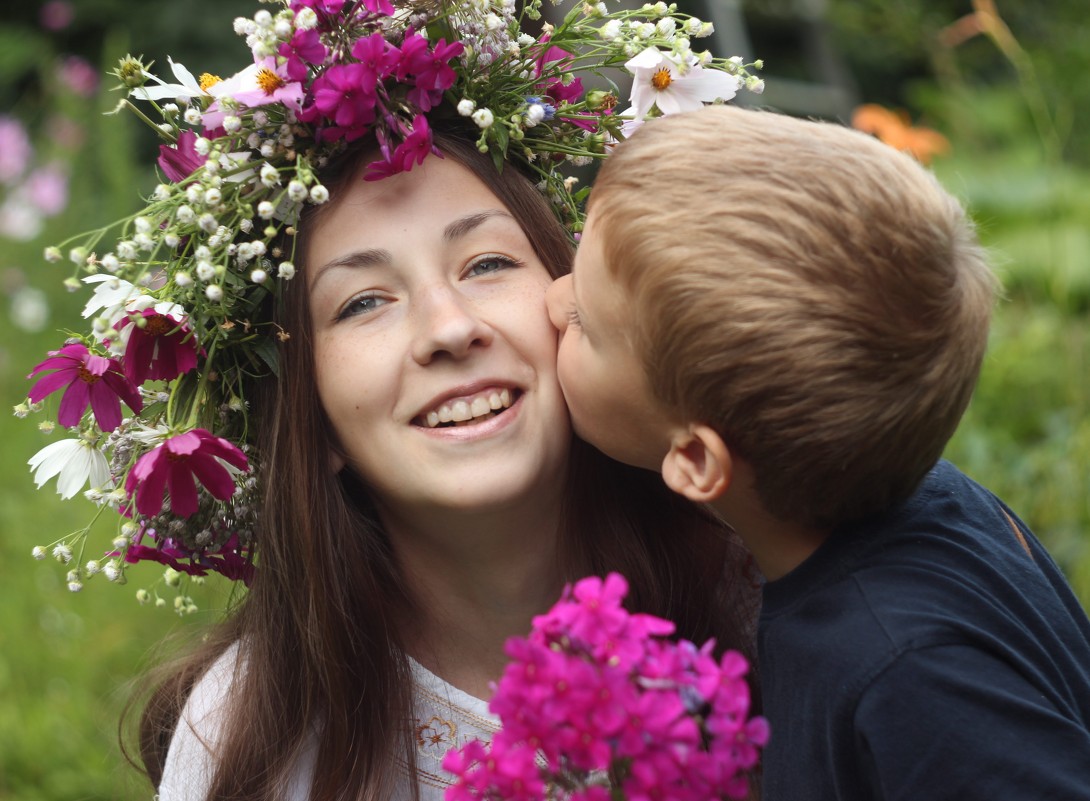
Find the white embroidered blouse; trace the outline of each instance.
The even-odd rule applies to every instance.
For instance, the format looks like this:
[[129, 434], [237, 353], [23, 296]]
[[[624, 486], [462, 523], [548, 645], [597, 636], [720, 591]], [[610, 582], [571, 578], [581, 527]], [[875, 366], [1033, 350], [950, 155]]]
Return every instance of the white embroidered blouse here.
[[[417, 747], [415, 777], [404, 767], [399, 778], [398, 799], [410, 799], [410, 781], [418, 781], [421, 801], [442, 801], [444, 792], [450, 782], [441, 769], [441, 761], [448, 750], [476, 737], [489, 742], [499, 727], [499, 721], [489, 713], [486, 702], [459, 690], [410, 659], [414, 683], [414, 734]], [[184, 708], [170, 745], [157, 797], [159, 801], [205, 801], [216, 764], [215, 746], [234, 678], [240, 648], [236, 643], [222, 655], [195, 686]], [[300, 760], [287, 795], [288, 801], [307, 801], [316, 756], [312, 747]]]

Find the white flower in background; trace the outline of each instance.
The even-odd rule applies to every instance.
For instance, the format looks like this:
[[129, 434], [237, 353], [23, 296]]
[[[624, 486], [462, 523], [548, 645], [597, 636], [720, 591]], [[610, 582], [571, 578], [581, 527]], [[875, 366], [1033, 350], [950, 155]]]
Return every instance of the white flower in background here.
[[49, 309], [48, 298], [42, 290], [27, 285], [16, 290], [11, 297], [11, 318], [16, 327], [27, 332], [38, 332], [44, 329], [49, 318]]
[[110, 477], [107, 459], [91, 442], [81, 438], [59, 441], [49, 444], [30, 459], [28, 463], [34, 473], [35, 483], [39, 489], [54, 476], [58, 476], [57, 491], [63, 499], [73, 498], [90, 480], [91, 487], [102, 487], [108, 485]]
[[175, 62], [168, 56], [167, 60], [175, 77], [180, 82], [176, 84], [169, 84], [149, 72], [144, 71], [144, 77], [160, 85], [156, 86], [144, 85], [131, 90], [130, 95], [147, 100], [178, 99], [183, 98], [188, 99], [207, 95], [201, 84], [185, 66]]
[[633, 112], [635, 119], [642, 119], [655, 106], [665, 115], [699, 109], [706, 103], [718, 100], [728, 100], [734, 97], [740, 85], [739, 78], [717, 70], [706, 70], [695, 64], [687, 62], [679, 64], [667, 53], [650, 46], [628, 61], [625, 66], [634, 76], [630, 99], [632, 106], [626, 113]]

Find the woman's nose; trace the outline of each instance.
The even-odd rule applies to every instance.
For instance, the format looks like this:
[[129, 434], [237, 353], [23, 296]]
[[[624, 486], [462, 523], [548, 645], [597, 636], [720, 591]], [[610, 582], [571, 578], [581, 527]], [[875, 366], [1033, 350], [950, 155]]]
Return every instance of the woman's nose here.
[[412, 354], [415, 361], [422, 365], [430, 363], [438, 357], [465, 358], [474, 348], [490, 345], [494, 334], [492, 327], [481, 317], [479, 310], [453, 287], [444, 285], [430, 288], [419, 297], [414, 315], [417, 319], [417, 329], [412, 348]]
[[567, 327], [572, 306], [571, 287], [572, 280], [571, 275], [565, 275], [555, 280], [549, 287], [546, 293], [546, 301], [549, 317], [552, 324], [559, 332], [563, 333]]

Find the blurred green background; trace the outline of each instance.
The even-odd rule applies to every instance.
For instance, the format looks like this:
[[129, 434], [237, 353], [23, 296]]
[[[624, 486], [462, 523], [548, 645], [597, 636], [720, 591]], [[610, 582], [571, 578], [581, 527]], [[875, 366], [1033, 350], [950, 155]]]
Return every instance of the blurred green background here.
[[[1040, 536], [1067, 574], [1085, 606], [1090, 607], [1090, 340], [1090, 56], [1084, 0], [973, 2], [969, 0], [767, 0], [761, 3], [709, 0], [692, 11], [720, 23], [716, 52], [764, 58], [768, 91], [758, 102], [790, 113], [851, 119], [853, 107], [877, 103], [908, 120], [896, 132], [916, 143], [936, 142], [922, 127], [941, 133], [950, 147], [931, 162], [938, 176], [969, 206], [1006, 285], [979, 389], [947, 456], [1006, 499]], [[0, 38], [0, 386], [9, 409], [25, 398], [27, 372], [64, 337], [57, 331], [76, 318], [87, 296], [62, 290], [68, 267], [42, 261], [42, 247], [132, 211], [154, 180], [147, 166], [156, 142], [131, 116], [103, 116], [119, 99], [103, 76], [127, 51], [155, 61], [162, 76], [168, 54], [197, 71], [230, 74], [244, 66], [245, 48], [230, 30], [233, 17], [254, 14], [256, 2], [141, 3], [136, 0], [53, 1], [6, 12]], [[77, 595], [66, 591], [64, 566], [32, 560], [30, 552], [88, 524], [95, 509], [82, 499], [61, 503], [49, 485], [36, 493], [25, 461], [54, 438], [38, 429], [45, 416], [0, 415], [0, 552], [0, 800], [149, 799], [153, 791], [121, 757], [116, 726], [133, 680], [152, 659], [157, 643], [168, 637], [189, 637], [221, 607], [222, 587], [208, 586], [195, 596], [202, 611], [186, 618], [134, 601], [138, 581], [156, 582], [153, 567], [134, 570], [128, 586], [110, 586], [99, 576]], [[29, 135], [21, 142], [13, 121]]]

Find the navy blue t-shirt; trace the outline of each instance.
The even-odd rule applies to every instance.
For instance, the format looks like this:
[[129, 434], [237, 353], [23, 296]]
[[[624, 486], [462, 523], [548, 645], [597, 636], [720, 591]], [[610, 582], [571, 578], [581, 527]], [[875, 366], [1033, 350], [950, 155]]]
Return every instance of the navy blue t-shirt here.
[[764, 707], [773, 734], [764, 755], [764, 801], [899, 799], [910, 801], [1029, 799], [1090, 800], [1090, 622], [1057, 566], [1025, 526], [997, 498], [948, 463], [939, 462], [909, 501], [887, 514], [836, 531], [799, 568], [765, 586], [758, 638]]

